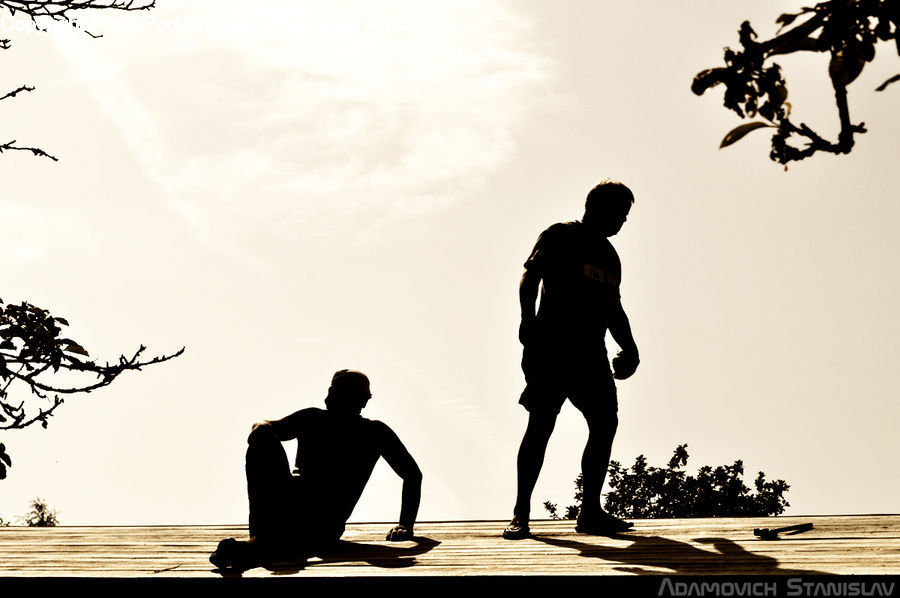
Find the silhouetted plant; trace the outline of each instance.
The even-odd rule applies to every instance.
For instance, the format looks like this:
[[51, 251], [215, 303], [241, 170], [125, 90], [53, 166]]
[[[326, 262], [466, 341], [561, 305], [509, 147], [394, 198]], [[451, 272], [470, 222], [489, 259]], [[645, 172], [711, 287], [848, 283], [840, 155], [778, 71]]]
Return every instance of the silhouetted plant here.
[[[742, 118], [759, 116], [763, 119], [743, 124], [730, 131], [722, 141], [720, 147], [731, 145], [755, 129], [774, 128], [770, 158], [784, 165], [809, 157], [818, 151], [840, 154], [849, 153], [854, 145], [854, 134], [866, 132], [864, 123], [851, 123], [846, 88], [859, 76], [866, 64], [874, 59], [877, 43], [893, 40], [900, 54], [900, 3], [896, 0], [830, 0], [777, 17], [776, 23], [780, 24], [779, 34], [769, 40], [757, 41], [757, 35], [748, 21], [744, 21], [739, 30], [740, 50], [724, 49], [725, 66], [703, 70], [695, 77], [691, 89], [698, 96], [717, 84], [725, 84], [724, 105]], [[770, 61], [773, 57], [798, 52], [818, 52], [831, 54], [828, 72], [834, 92], [841, 129], [836, 142], [828, 141], [802, 122], [798, 124], [791, 120], [791, 104], [787, 102], [788, 90], [779, 65]], [[890, 84], [900, 79], [898, 74], [884, 82], [875, 91], [882, 91]], [[804, 147], [791, 146], [792, 137], [806, 143]]]
[[30, 504], [30, 510], [23, 518], [24, 523], [28, 526], [33, 527], [52, 527], [58, 525], [58, 517], [56, 512], [50, 508], [46, 502], [41, 498], [37, 497], [32, 500]]
[[[677, 446], [665, 469], [649, 466], [644, 456], [639, 455], [629, 470], [616, 461], [610, 461], [608, 478], [609, 492], [606, 496], [605, 508], [610, 513], [621, 518], [663, 518], [765, 516], [781, 514], [789, 504], [783, 496], [790, 486], [783, 480], [767, 481], [763, 472], [759, 472], [754, 482], [755, 493], [742, 482], [743, 464], [739, 459], [731, 465], [701, 467], [696, 476], [687, 475], [684, 469], [688, 459], [687, 444]], [[580, 510], [582, 497], [581, 491], [582, 481], [580, 474], [575, 482], [576, 487], [575, 504], [568, 506], [564, 517], [559, 516], [557, 506], [549, 501], [543, 505], [553, 519], [576, 519]]]
[[[61, 395], [87, 393], [111, 384], [121, 373], [170, 360], [184, 353], [184, 348], [173, 354], [140, 359], [146, 348], [142, 344], [132, 356], [121, 355], [117, 363], [99, 365], [78, 342], [61, 336], [62, 326], [68, 326], [67, 319], [53, 316], [47, 311], [25, 302], [18, 305], [5, 305], [0, 298], [0, 430], [20, 429], [39, 422], [45, 429], [48, 425], [48, 419], [63, 402]], [[28, 387], [29, 393], [18, 404], [10, 400], [10, 388], [13, 383]], [[0, 479], [4, 479], [12, 462], [4, 445], [0, 443]], [[66, 373], [65, 384], [48, 380], [47, 377], [58, 377]]]
[[[0, 11], [5, 9], [13, 16], [20, 14], [27, 16], [37, 30], [43, 30], [40, 24], [48, 22], [60, 22], [77, 25], [77, 15], [86, 10], [111, 10], [126, 11], [149, 10], [155, 5], [155, 0], [0, 0]], [[0, 142], [0, 154], [4, 151], [23, 151], [30, 152], [36, 156], [46, 157], [54, 161], [58, 159], [40, 148], [16, 145], [16, 139], [5, 143]], [[35, 91], [35, 86], [21, 85], [16, 88], [0, 96], [0, 101], [13, 98], [19, 94]], [[11, 39], [0, 38], [0, 51], [11, 48]], [[85, 32], [92, 37], [102, 37], [89, 32]]]

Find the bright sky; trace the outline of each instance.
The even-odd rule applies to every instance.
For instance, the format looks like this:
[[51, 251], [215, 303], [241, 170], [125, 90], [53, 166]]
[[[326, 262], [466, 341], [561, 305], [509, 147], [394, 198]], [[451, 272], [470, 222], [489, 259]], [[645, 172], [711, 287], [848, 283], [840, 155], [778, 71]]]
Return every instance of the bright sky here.
[[[521, 389], [517, 286], [524, 260], [542, 229], [581, 216], [585, 194], [599, 178], [616, 177], [632, 187], [637, 200], [626, 227], [613, 241], [623, 261], [622, 295], [643, 359], [636, 376], [619, 384], [620, 426], [612, 457], [630, 464], [639, 453], [661, 466], [680, 442], [689, 444], [689, 469], [744, 459], [748, 485], [758, 470], [788, 481], [792, 514], [898, 512], [896, 467], [900, 349], [900, 252], [896, 242], [900, 89], [872, 90], [899, 69], [888, 44], [850, 90], [852, 117], [869, 128], [849, 157], [817, 156], [786, 171], [768, 160], [768, 135], [759, 131], [727, 150], [716, 149], [723, 135], [740, 121], [722, 106], [719, 89], [698, 98], [688, 89], [695, 72], [718, 64], [745, 17], [766, 37], [779, 14], [803, 2], [640, 1], [504, 2], [269, 2], [266, 11], [248, 15], [245, 1], [161, 2], [154, 11], [93, 24], [99, 40], [66, 28], [27, 36], [5, 15], [0, 30], [15, 43], [3, 56], [2, 88], [30, 83], [38, 90], [0, 104], [1, 137], [45, 148], [61, 162], [14, 154], [0, 155], [0, 248], [5, 302], [28, 300], [70, 320], [69, 333], [99, 359], [113, 359], [143, 343], [156, 354], [188, 347], [182, 358], [123, 377], [107, 389], [67, 401], [48, 427], [2, 434], [15, 465], [0, 486], [0, 517], [21, 515], [34, 495], [46, 498], [65, 524], [225, 524], [247, 519], [243, 457], [250, 424], [321, 404], [333, 370], [356, 367], [370, 375], [374, 397], [365, 413], [392, 426], [419, 462], [425, 478], [420, 520], [508, 518], [514, 498], [515, 455], [527, 415], [516, 402]], [[565, 405], [534, 500], [570, 501], [587, 429], [576, 409]], [[824, 63], [818, 56], [783, 59], [795, 115], [830, 135], [838, 130]], [[393, 521], [399, 512], [400, 482], [382, 462], [353, 519]]]

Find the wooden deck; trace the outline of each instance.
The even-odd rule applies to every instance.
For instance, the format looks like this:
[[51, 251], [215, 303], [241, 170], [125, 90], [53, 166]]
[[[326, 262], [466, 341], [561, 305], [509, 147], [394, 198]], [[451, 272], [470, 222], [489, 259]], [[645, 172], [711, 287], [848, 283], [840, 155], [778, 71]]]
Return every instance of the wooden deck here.
[[[694, 575], [725, 574], [731, 575], [900, 574], [900, 516], [871, 515], [867, 516], [788, 517], [773, 519], [696, 519], [636, 521], [634, 531], [616, 538], [576, 535], [572, 521], [545, 521], [532, 523], [534, 538], [509, 542], [499, 537], [505, 521], [420, 523], [417, 527], [417, 542], [389, 543], [382, 538], [389, 524], [350, 524], [339, 551], [329, 555], [247, 571], [243, 577], [404, 576], [540, 575], [598, 575], [617, 574]], [[0, 578], [219, 578], [207, 559], [219, 540], [229, 536], [246, 539], [246, 526], [158, 526], [150, 527], [112, 527], [0, 528]], [[812, 521], [814, 530], [772, 541], [757, 540], [751, 531], [756, 527], [775, 527]]]

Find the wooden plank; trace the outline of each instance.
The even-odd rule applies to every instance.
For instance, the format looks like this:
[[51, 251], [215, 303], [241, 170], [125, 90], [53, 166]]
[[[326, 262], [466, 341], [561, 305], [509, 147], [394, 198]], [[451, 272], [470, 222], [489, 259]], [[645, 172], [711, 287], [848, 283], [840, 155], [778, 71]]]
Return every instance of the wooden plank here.
[[[660, 574], [803, 574], [826, 573], [875, 574], [900, 573], [900, 515], [865, 516], [638, 520], [634, 531], [615, 538], [576, 535], [572, 521], [542, 521], [533, 523], [534, 538], [508, 542], [499, 536], [506, 522], [492, 521], [418, 523], [419, 542], [390, 543], [383, 540], [389, 524], [350, 524], [339, 551], [308, 560], [249, 570], [244, 577], [293, 576], [591, 575], [653, 573]], [[0, 577], [102, 577], [125, 578], [183, 577], [218, 578], [207, 557], [223, 537], [246, 538], [246, 526], [192, 526], [0, 528]], [[753, 527], [776, 527], [810, 521], [814, 530], [774, 541], [763, 541], [752, 536]]]

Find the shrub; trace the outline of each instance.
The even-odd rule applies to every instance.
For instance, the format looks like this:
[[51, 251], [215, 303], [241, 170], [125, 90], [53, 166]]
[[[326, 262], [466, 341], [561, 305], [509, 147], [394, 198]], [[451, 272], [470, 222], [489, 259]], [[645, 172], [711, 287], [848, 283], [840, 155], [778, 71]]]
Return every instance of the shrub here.
[[[789, 504], [783, 496], [790, 486], [783, 480], [767, 481], [764, 472], [759, 472], [754, 482], [755, 493], [743, 483], [743, 462], [739, 459], [731, 465], [701, 467], [695, 477], [683, 471], [688, 459], [687, 444], [678, 446], [665, 468], [648, 466], [645, 456], [639, 455], [629, 470], [616, 461], [610, 461], [608, 483], [610, 490], [606, 496], [605, 508], [610, 514], [623, 518], [669, 518], [763, 516], [780, 515]], [[560, 518], [557, 505], [547, 501], [543, 505], [553, 519], [576, 519], [580, 510], [582, 498], [582, 475], [575, 480], [575, 504], [568, 506], [564, 515]]]

